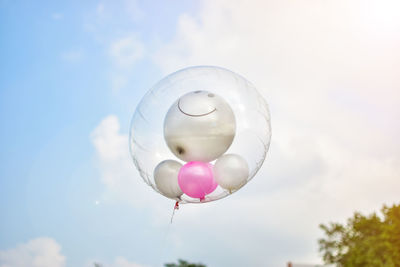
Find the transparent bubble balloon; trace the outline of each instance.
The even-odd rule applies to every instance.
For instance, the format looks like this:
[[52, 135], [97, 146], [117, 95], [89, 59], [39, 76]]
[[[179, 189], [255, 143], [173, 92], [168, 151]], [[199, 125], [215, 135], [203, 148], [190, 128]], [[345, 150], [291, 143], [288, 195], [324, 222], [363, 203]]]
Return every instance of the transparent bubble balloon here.
[[130, 131], [130, 151], [135, 165], [144, 181], [158, 193], [182, 203], [202, 203], [217, 200], [236, 192], [254, 177], [264, 161], [269, 147], [271, 134], [270, 117], [267, 103], [253, 85], [243, 77], [224, 68], [208, 66], [198, 66], [183, 69], [167, 76], [150, 89], [138, 105], [132, 119]]

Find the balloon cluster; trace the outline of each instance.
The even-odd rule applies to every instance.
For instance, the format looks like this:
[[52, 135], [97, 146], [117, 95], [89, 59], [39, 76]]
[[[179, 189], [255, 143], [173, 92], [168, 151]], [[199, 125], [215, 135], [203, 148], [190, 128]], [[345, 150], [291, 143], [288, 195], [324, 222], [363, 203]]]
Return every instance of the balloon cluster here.
[[[223, 155], [232, 144], [236, 131], [236, 125], [234, 113], [228, 103], [221, 97], [211, 92], [201, 90], [188, 93], [178, 99], [170, 108], [164, 120], [164, 137], [169, 148], [174, 155], [187, 163], [182, 166], [179, 162], [169, 159], [158, 164], [154, 172], [155, 183], [159, 191], [164, 195], [171, 198], [179, 198], [184, 193], [191, 197], [203, 200], [206, 195], [212, 193], [218, 185], [231, 192], [238, 189], [246, 183], [249, 173], [248, 163], [240, 155], [234, 154]], [[216, 160], [214, 167], [210, 162]]]
[[219, 67], [199, 66], [184, 69], [168, 75], [147, 92], [137, 107], [132, 119], [130, 131], [130, 151], [135, 165], [144, 181], [156, 191], [167, 197], [183, 203], [202, 203], [220, 199], [237, 191], [253, 178], [263, 163], [269, 147], [271, 133], [269, 112], [266, 102], [253, 85], [240, 75]]

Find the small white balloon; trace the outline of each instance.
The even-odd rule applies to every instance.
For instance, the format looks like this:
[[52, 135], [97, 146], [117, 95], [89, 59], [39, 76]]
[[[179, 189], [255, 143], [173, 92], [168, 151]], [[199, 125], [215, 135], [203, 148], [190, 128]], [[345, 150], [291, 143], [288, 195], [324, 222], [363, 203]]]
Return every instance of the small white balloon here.
[[236, 190], [243, 186], [246, 183], [249, 176], [249, 168], [247, 162], [240, 156], [236, 154], [226, 154], [219, 158], [216, 162], [213, 169], [214, 177], [217, 182], [221, 187], [230, 191]]
[[161, 193], [166, 197], [174, 199], [178, 199], [183, 193], [180, 188], [178, 182], [178, 175], [179, 171], [182, 166], [179, 162], [172, 160], [165, 160], [157, 165], [154, 171], [154, 177], [156, 186]]
[[170, 108], [164, 120], [164, 137], [168, 146], [175, 156], [182, 160], [187, 162], [194, 161], [210, 162], [216, 159], [228, 150], [233, 141], [236, 131], [236, 123], [234, 114], [229, 104], [221, 97], [209, 91], [194, 91], [181, 96]]

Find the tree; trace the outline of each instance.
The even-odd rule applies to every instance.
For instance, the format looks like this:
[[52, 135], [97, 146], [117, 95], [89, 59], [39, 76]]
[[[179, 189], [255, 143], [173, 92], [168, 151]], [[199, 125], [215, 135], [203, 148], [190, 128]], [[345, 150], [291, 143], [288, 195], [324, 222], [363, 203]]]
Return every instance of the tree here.
[[319, 248], [322, 253], [325, 263], [334, 264], [341, 267], [359, 267], [363, 266], [374, 267], [400, 267], [400, 204], [391, 207], [383, 206], [380, 217], [375, 213], [365, 216], [357, 212], [347, 221], [347, 225], [343, 225], [339, 223], [331, 223], [328, 225], [321, 224], [320, 227], [324, 232], [326, 238], [319, 239]]
[[173, 263], [169, 263], [164, 265], [166, 267], [205, 267], [207, 266], [200, 263], [198, 264], [188, 263], [187, 261], [179, 259], [178, 262], [178, 264]]

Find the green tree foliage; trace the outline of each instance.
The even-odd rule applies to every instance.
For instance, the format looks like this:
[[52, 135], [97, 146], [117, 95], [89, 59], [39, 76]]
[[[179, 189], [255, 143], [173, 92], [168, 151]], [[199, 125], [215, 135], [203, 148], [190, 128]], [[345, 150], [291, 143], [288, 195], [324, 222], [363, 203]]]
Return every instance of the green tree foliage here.
[[368, 216], [365, 216], [357, 212], [347, 221], [347, 225], [343, 225], [339, 223], [331, 223], [328, 225], [321, 224], [320, 227], [323, 230], [326, 237], [319, 240], [319, 248], [323, 255], [323, 258], [326, 263], [330, 263], [336, 264], [341, 267], [400, 267], [400, 204], [390, 207], [384, 206], [381, 210], [381, 217], [374, 213]]
[[206, 265], [200, 264], [202, 263], [198, 264], [188, 263], [187, 261], [179, 259], [178, 262], [178, 264], [173, 263], [169, 263], [164, 265], [166, 267], [206, 267]]

